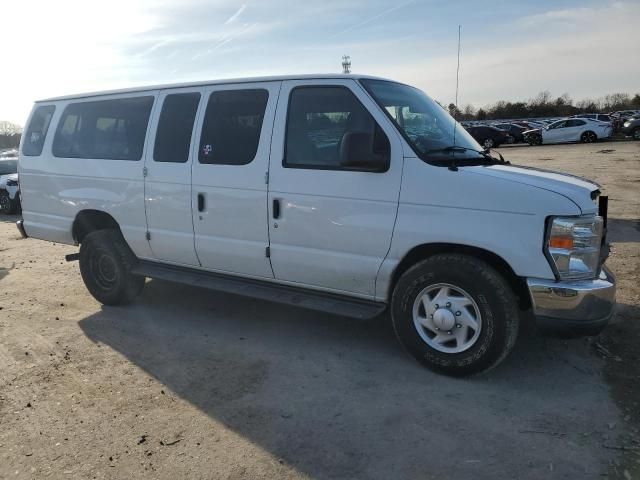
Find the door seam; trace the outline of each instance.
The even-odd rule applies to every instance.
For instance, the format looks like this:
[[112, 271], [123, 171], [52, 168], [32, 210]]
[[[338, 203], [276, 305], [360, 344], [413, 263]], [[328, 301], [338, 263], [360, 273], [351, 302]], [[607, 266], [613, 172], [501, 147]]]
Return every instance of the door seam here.
[[270, 225], [271, 221], [269, 203], [270, 205], [270, 189], [271, 179], [270, 173], [273, 150], [272, 151], [273, 142], [273, 138], [276, 122], [278, 116], [279, 100], [283, 82], [280, 82], [276, 99], [269, 143], [269, 156], [266, 175], [267, 182], [266, 185], [266, 197], [267, 205], [266, 203], [267, 231], [267, 237], [268, 245], [265, 247], [268, 249], [269, 253], [268, 259], [273, 278], [276, 279], [272, 261], [270, 234]]

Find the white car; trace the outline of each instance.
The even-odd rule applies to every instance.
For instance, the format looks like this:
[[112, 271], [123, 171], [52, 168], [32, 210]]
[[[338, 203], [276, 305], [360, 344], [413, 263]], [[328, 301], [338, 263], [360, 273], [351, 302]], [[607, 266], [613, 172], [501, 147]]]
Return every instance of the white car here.
[[12, 214], [17, 212], [20, 206], [19, 199], [18, 173], [15, 173], [17, 170], [17, 158], [0, 158], [0, 213], [7, 214]]
[[543, 128], [529, 130], [524, 132], [525, 141], [532, 145], [559, 143], [579, 142], [588, 143], [596, 142], [597, 140], [611, 137], [613, 133], [613, 129], [610, 123], [597, 120], [582, 118], [569, 118], [556, 121]]
[[420, 90], [400, 83], [367, 76], [343, 74], [257, 78], [146, 87], [41, 100], [35, 104], [21, 143], [19, 169], [24, 221], [17, 222], [22, 235], [80, 246], [79, 253], [67, 257], [80, 260], [80, 273], [90, 293], [103, 304], [116, 305], [135, 301], [148, 276], [353, 317], [373, 317], [387, 311], [398, 338], [408, 352], [427, 367], [452, 375], [467, 375], [488, 369], [500, 362], [516, 343], [521, 311], [532, 311], [540, 326], [578, 335], [595, 333], [607, 324], [615, 305], [615, 280], [603, 266], [608, 250], [603, 229], [607, 208], [598, 185], [585, 179], [515, 166], [490, 155], [441, 107]]

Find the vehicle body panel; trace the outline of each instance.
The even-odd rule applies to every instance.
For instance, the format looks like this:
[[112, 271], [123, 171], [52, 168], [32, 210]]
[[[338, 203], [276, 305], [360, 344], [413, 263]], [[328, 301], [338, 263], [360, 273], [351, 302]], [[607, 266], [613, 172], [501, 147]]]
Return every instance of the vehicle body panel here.
[[[269, 228], [271, 257], [275, 278], [373, 298], [377, 272], [389, 248], [397, 211], [403, 160], [403, 139], [359, 84], [350, 79], [331, 81], [295, 80], [283, 82], [274, 129], [269, 178]], [[343, 86], [349, 88], [369, 111], [388, 137], [391, 145], [391, 162], [389, 170], [382, 173], [304, 168], [287, 168], [283, 166], [287, 105], [291, 90], [296, 87], [316, 85]], [[282, 204], [280, 219], [273, 219], [273, 200], [279, 200]]]
[[[269, 168], [270, 142], [272, 137], [273, 121], [281, 82], [266, 82], [214, 85], [205, 89], [203, 102], [205, 107], [211, 93], [232, 90], [263, 89], [268, 91], [268, 99], [261, 130], [258, 150], [253, 160], [245, 165], [202, 164], [198, 160], [198, 154], [194, 153], [193, 169], [192, 204], [196, 251], [202, 267], [213, 270], [266, 278], [273, 278], [270, 260], [266, 255], [266, 249], [269, 244], [267, 221], [267, 190], [266, 175]], [[203, 113], [197, 121], [196, 141], [199, 146], [204, 117]], [[205, 207], [203, 211], [197, 211], [198, 194], [205, 198]]]
[[154, 259], [187, 265], [200, 265], [195, 249], [192, 210], [192, 164], [195, 152], [197, 153], [196, 141], [197, 122], [194, 122], [188, 161], [183, 163], [169, 162], [157, 162], [153, 159], [157, 128], [163, 103], [168, 95], [184, 93], [197, 93], [201, 95], [199, 111], [196, 115], [196, 120], [203, 107], [202, 88], [184, 88], [164, 90], [160, 93], [151, 119], [148, 146], [145, 153], [145, 166], [147, 174], [145, 178], [145, 204], [148, 229], [150, 236], [150, 246]]
[[563, 195], [540, 186], [545, 182], [527, 181], [536, 177], [526, 173], [502, 174], [502, 169], [507, 171], [513, 167], [461, 167], [456, 171], [430, 166], [416, 158], [405, 158], [400, 205], [391, 248], [380, 272], [376, 293], [377, 299], [387, 298], [391, 276], [397, 265], [411, 249], [418, 245], [439, 244], [450, 244], [474, 247], [494, 253], [504, 260], [518, 276], [554, 279], [554, 275], [544, 255], [542, 248], [546, 218], [551, 210], [559, 215], [578, 215], [582, 213], [575, 203]]
[[[144, 197], [143, 161], [87, 159], [83, 158], [57, 158], [52, 155], [52, 144], [58, 122], [66, 106], [71, 103], [86, 101], [84, 98], [72, 101], [68, 100], [51, 103], [37, 103], [34, 108], [43, 105], [56, 105], [40, 156], [20, 156], [19, 167], [24, 227], [30, 237], [42, 238], [59, 243], [74, 244], [72, 226], [78, 212], [85, 210], [98, 210], [109, 214], [118, 222], [124, 237], [136, 255], [142, 258], [153, 258], [146, 236], [146, 219]], [[139, 94], [120, 94], [101, 97], [103, 99], [135, 97]], [[158, 96], [156, 91], [146, 91], [145, 96]]]

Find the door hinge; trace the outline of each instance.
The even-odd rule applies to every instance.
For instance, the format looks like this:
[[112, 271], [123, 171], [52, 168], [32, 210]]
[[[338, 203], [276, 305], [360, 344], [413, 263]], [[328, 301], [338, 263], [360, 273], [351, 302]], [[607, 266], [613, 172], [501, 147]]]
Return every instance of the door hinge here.
[[151, 233], [148, 231], [147, 230], [145, 236], [148, 241], [152, 240], [151, 239]]
[[270, 258], [270, 247], [267, 246], [265, 252], [266, 258]]
[[147, 177], [148, 173], [148, 170], [146, 166], [144, 167], [143, 168], [143, 177]]
[[269, 172], [267, 172], [269, 171], [265, 172], [265, 184], [269, 184]]

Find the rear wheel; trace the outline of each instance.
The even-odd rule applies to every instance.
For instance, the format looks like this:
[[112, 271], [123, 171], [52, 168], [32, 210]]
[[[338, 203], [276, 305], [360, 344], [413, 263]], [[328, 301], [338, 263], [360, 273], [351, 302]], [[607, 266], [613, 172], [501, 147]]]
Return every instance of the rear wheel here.
[[439, 254], [419, 263], [407, 271], [399, 280], [392, 297], [391, 307], [394, 330], [403, 347], [422, 364], [433, 370], [453, 376], [464, 376], [488, 370], [503, 360], [513, 347], [517, 336], [519, 320], [516, 298], [506, 281], [496, 270], [486, 263], [471, 256], [456, 254]]
[[80, 271], [85, 284], [90, 293], [100, 302], [106, 305], [118, 305], [130, 303], [141, 291], [146, 278], [131, 274], [131, 269], [135, 265], [136, 259], [119, 231], [111, 229], [93, 231], [83, 239], [80, 249]]
[[530, 145], [533, 146], [541, 145], [542, 143], [542, 137], [539, 135], [530, 135], [527, 140]]
[[585, 131], [581, 136], [581, 142], [584, 143], [593, 143], [597, 141], [597, 135], [593, 132], [589, 131]]

